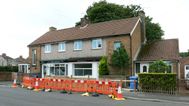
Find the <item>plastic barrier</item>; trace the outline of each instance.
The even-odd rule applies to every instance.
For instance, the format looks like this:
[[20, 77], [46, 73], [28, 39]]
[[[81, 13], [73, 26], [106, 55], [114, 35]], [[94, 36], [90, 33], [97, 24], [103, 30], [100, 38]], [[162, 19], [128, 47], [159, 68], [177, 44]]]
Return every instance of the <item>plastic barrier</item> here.
[[[77, 92], [87, 92], [103, 94], [110, 95], [116, 95], [118, 94], [117, 90], [118, 85], [117, 83], [112, 81], [96, 80], [80, 80], [66, 79], [44, 78], [37, 78], [27, 77], [23, 77], [23, 86], [32, 88], [43, 89], [60, 90], [70, 91]], [[36, 85], [36, 80], [37, 82], [37, 88]]]

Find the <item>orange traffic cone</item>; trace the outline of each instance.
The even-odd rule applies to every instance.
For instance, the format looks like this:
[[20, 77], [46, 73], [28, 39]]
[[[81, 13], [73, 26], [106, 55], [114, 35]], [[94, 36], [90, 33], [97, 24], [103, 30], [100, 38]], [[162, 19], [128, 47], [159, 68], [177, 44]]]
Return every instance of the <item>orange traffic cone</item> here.
[[36, 78], [34, 89], [34, 91], [40, 91], [39, 86], [38, 78], [37, 80]]
[[16, 88], [17, 87], [16, 80], [15, 78], [12, 85], [12, 88]]
[[122, 94], [121, 87], [121, 82], [118, 87], [118, 90], [115, 98], [113, 99], [118, 100], [125, 100], [125, 97], [124, 99]]

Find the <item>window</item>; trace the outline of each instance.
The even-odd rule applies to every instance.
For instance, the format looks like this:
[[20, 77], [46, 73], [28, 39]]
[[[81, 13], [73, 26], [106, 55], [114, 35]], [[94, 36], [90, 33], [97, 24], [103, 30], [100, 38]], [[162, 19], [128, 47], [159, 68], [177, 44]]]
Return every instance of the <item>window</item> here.
[[120, 41], [116, 41], [115, 43], [114, 41], [114, 50], [116, 50], [121, 47], [121, 42]]
[[58, 51], [60, 52], [65, 51], [65, 42], [62, 42], [58, 44]]
[[51, 51], [51, 44], [46, 44], [45, 47], [45, 53], [50, 53]]
[[66, 75], [67, 75], [67, 71], [66, 70], [67, 64], [51, 64], [50, 69], [50, 75], [52, 76], [56, 76], [54, 75], [59, 76], [64, 75], [62, 76]]
[[80, 40], [76, 41], [74, 41], [74, 50], [82, 50], [82, 41]]
[[140, 73], [140, 63], [136, 63], [136, 73]]
[[102, 48], [102, 39], [96, 39], [92, 40], [92, 49], [97, 49]]
[[143, 72], [146, 73], [147, 71], [147, 66], [143, 66]]
[[186, 66], [186, 70], [189, 70], [189, 66]]
[[77, 76], [85, 76], [92, 75], [92, 64], [75, 64], [74, 67], [74, 73], [75, 71], [74, 75]]
[[34, 49], [32, 49], [32, 65], [36, 65], [36, 50]]

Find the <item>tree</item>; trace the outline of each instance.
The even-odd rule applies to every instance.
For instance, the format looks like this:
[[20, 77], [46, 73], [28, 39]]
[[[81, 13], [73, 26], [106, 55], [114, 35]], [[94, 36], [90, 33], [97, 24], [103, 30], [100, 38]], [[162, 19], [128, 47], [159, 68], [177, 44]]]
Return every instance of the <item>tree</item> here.
[[111, 62], [112, 66], [114, 66], [120, 68], [121, 74], [122, 76], [123, 74], [123, 70], [124, 68], [128, 68], [129, 66], [129, 57], [123, 45], [121, 43], [121, 47], [116, 50], [115, 49], [111, 57]]
[[109, 73], [107, 61], [107, 57], [102, 57], [99, 64], [99, 73], [100, 77], [102, 75], [109, 75]]
[[[138, 16], [140, 11], [144, 11], [143, 10], [140, 5], [130, 5], [126, 6], [122, 5], [118, 5], [113, 3], [109, 3], [105, 1], [99, 1], [101, 2], [96, 2], [91, 6], [89, 6], [86, 12], [87, 14], [83, 16], [88, 18], [90, 22], [91, 23], [95, 23], [107, 21], [119, 19], [134, 17]], [[148, 16], [144, 19], [146, 19], [146, 34], [147, 40], [148, 42], [152, 42], [152, 41], [161, 39], [164, 33], [159, 24], [157, 23], [153, 23], [151, 18]], [[81, 22], [77, 22], [76, 25], [77, 26], [81, 24]]]
[[156, 61], [151, 64], [150, 64], [149, 68], [149, 72], [152, 73], [161, 73], [170, 72], [170, 69], [168, 65], [161, 60], [157, 61]]
[[183, 52], [179, 53], [181, 57], [188, 57], [189, 55], [189, 49], [188, 52]]

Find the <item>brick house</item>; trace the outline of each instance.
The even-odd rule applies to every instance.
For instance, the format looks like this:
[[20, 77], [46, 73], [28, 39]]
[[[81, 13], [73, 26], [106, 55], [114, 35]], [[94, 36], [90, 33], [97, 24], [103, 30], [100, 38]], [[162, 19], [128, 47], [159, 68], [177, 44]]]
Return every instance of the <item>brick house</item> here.
[[135, 66], [136, 73], [149, 72], [149, 67], [150, 63], [151, 63], [157, 60], [161, 60], [165, 62], [170, 68], [170, 70], [169, 71], [173, 73], [177, 73], [178, 77], [179, 80], [180, 78], [180, 73], [179, 69], [180, 65], [179, 60], [180, 59], [179, 54], [179, 50], [178, 39], [165, 39], [167, 40], [162, 40], [154, 42], [153, 43], [144, 45], [141, 50], [138, 56], [136, 61], [135, 62], [136, 68]]
[[[84, 75], [89, 75], [93, 78], [98, 78], [98, 65], [99, 61], [102, 56], [106, 56], [110, 57], [113, 52], [113, 50], [120, 46], [120, 43], [123, 43], [128, 54], [131, 58], [131, 64], [135, 60], [140, 50], [142, 44], [145, 43], [145, 36], [142, 21], [140, 17], [135, 17], [133, 18], [123, 19], [104, 22], [93, 24], [88, 24], [81, 26], [70, 28], [60, 30], [56, 30], [54, 27], [50, 27], [48, 32], [43, 35], [29, 45], [29, 59], [31, 68], [30, 68], [33, 73], [41, 72], [43, 78], [45, 74], [46, 75], [54, 76], [55, 75], [62, 75], [69, 76], [73, 75], [75, 77], [87, 77]], [[112, 69], [110, 74], [114, 74], [117, 72], [112, 71]], [[132, 70], [131, 71], [127, 71], [130, 75]]]
[[185, 58], [181, 58], [180, 61], [180, 79], [183, 80], [184, 80], [188, 79], [189, 81], [189, 57], [183, 57]]
[[[130, 69], [124, 69], [127, 76], [133, 75], [137, 75], [137, 68], [138, 64], [143, 62], [143, 59], [140, 60], [139, 53], [141, 54], [141, 48], [143, 49], [146, 42], [145, 26], [144, 22], [145, 22], [144, 14], [140, 14], [140, 16], [136, 17], [118, 20], [115, 20], [104, 22], [92, 24], [81, 24], [81, 26], [58, 30], [54, 27], [50, 27], [48, 32], [43, 35], [28, 45], [29, 49], [29, 59], [30, 69], [32, 73], [41, 73], [42, 77], [47, 76], [45, 75], [52, 76], [64, 76], [83, 77], [87, 77], [88, 75], [92, 78], [97, 78], [99, 77], [98, 73], [98, 69], [99, 61], [102, 56], [107, 56], [109, 61], [114, 50], [120, 47], [121, 42], [123, 44], [130, 58]], [[109, 66], [111, 76], [112, 75], [116, 75], [118, 72], [114, 67]], [[175, 50], [175, 56], [178, 52], [178, 40], [172, 40], [177, 44]], [[174, 70], [173, 72], [178, 72], [175, 67]], [[164, 42], [168, 42], [169, 45], [169, 40], [164, 40]], [[154, 61], [159, 58], [154, 59], [149, 61]], [[167, 60], [162, 57], [161, 60]], [[170, 54], [165, 53], [166, 56]], [[176, 65], [171, 65], [174, 67]], [[83, 23], [87, 23], [86, 21]]]

